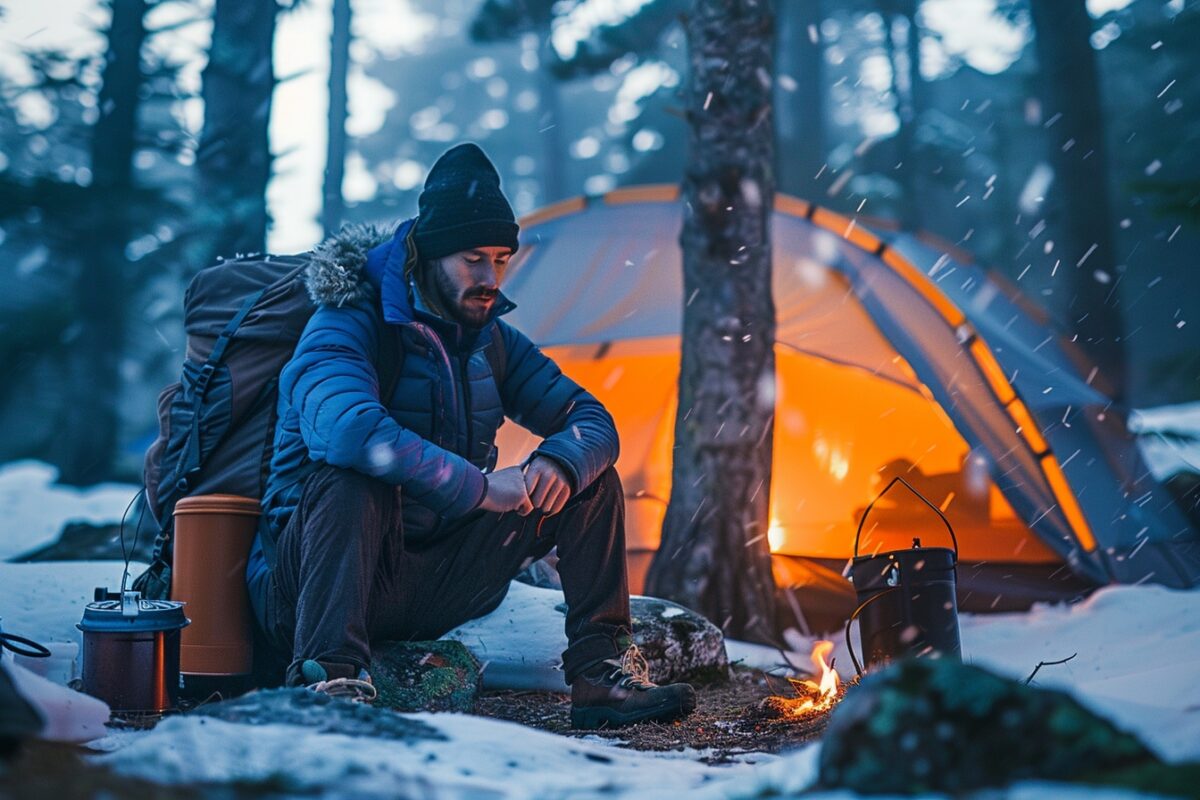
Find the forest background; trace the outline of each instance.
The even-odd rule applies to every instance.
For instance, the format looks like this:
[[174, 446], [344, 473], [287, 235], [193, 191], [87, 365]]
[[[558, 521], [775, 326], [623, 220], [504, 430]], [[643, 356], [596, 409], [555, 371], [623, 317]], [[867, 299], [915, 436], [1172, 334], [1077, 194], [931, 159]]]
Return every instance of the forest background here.
[[[26, 0], [0, 4], [0, 365], [0, 462], [30, 457], [54, 463], [69, 483], [140, 479], [141, 456], [156, 432], [155, 395], [177, 375], [183, 356], [182, 295], [191, 276], [223, 255], [305, 251], [343, 222], [391, 222], [413, 214], [425, 172], [440, 153], [458, 140], [476, 140], [493, 156], [518, 215], [559, 199], [636, 184], [680, 182], [687, 152], [682, 94], [687, 70], [681, 0], [304, 0], [278, 5], [272, 0]], [[1132, 408], [1200, 400], [1200, 324], [1193, 320], [1200, 277], [1200, 3], [1174, 0], [777, 0], [773, 90], [777, 189], [847, 214], [935, 234], [1004, 274], [1070, 329], [1102, 317], [1101, 334], [1122, 356], [1121, 401]], [[1069, 131], [1059, 110], [1066, 102], [1084, 127]], [[1096, 70], [1070, 46], [1084, 42]]]

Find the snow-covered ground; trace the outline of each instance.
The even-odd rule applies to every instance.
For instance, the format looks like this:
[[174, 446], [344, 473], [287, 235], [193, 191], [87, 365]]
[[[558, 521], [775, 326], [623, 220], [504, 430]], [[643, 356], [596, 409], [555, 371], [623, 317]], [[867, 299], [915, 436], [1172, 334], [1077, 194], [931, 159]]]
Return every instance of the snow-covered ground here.
[[[767, 791], [798, 791], [812, 783], [819, 744], [783, 756], [749, 755], [727, 765], [701, 764], [702, 752], [640, 753], [615, 747], [611, 741], [570, 739], [495, 720], [452, 714], [414, 715], [443, 734], [447, 740], [408, 743], [321, 733], [290, 725], [250, 726], [207, 718], [173, 717], [146, 733], [118, 732], [94, 743], [100, 760], [123, 772], [169, 783], [266, 783], [298, 793], [332, 790], [355, 796], [410, 794], [443, 797], [664, 797], [684, 794], [701, 797], [756, 797]], [[1174, 761], [1200, 759], [1200, 593], [1144, 586], [1106, 588], [1078, 606], [1039, 606], [1027, 614], [965, 615], [961, 620], [964, 655], [970, 661], [1023, 680], [1038, 663], [1078, 654], [1069, 664], [1042, 668], [1036, 683], [1068, 690], [1089, 706], [1139, 735], [1162, 756]], [[123, 566], [116, 562], [0, 564], [0, 611], [6, 629], [48, 641], [75, 642], [79, 633], [74, 628], [94, 585], [116, 586]], [[520, 586], [491, 618], [474, 623], [459, 636], [501, 674], [519, 672], [518, 657], [535, 664], [552, 664], [561, 648], [560, 636], [533, 619], [527, 637], [516, 640], [522, 618], [547, 616], [562, 597], [555, 592]], [[730, 642], [730, 658], [771, 667], [782, 660], [776, 651]], [[1009, 794], [1014, 797], [1067, 797], [1062, 788], [1028, 784]], [[843, 642], [837, 641], [838, 664], [848, 664]], [[806, 663], [806, 653], [792, 653], [795, 663]]]
[[1139, 447], [1153, 475], [1160, 480], [1164, 480], [1177, 472], [1184, 471], [1200, 472], [1200, 403], [1190, 403], [1135, 411], [1131, 413], [1128, 423], [1130, 431], [1138, 435]]
[[[124, 773], [168, 783], [264, 784], [287, 793], [333, 792], [346, 796], [517, 797], [752, 797], [800, 791], [814, 780], [819, 744], [782, 756], [750, 755], [720, 766], [701, 763], [702, 752], [640, 753], [616, 747], [612, 740], [566, 738], [497, 720], [449, 714], [414, 716], [443, 734], [445, 741], [421, 740], [412, 743], [320, 733], [292, 725], [251, 726], [207, 718], [175, 717], [148, 732], [115, 732], [92, 743], [97, 759]], [[1022, 680], [1039, 664], [1077, 654], [1068, 664], [1043, 667], [1035, 682], [1064, 690], [1142, 738], [1169, 761], [1200, 760], [1200, 591], [1182, 592], [1151, 586], [1106, 588], [1076, 607], [1039, 606], [1023, 614], [964, 615], [961, 622], [965, 659]], [[78, 671], [80, 633], [75, 627], [96, 586], [118, 587], [123, 565], [118, 562], [0, 563], [0, 617], [4, 629], [50, 644], [56, 656], [48, 662], [23, 662], [63, 684]], [[517, 585], [503, 605], [489, 618], [471, 623], [455, 633], [485, 663], [488, 686], [549, 684], [562, 680], [555, 668], [563, 643], [557, 593]], [[66, 521], [109, 523], [117, 521], [137, 487], [109, 485], [83, 491], [54, 486], [54, 469], [31, 461], [0, 467], [0, 560], [54, 541]], [[1129, 793], [1028, 783], [1005, 792], [1009, 798], [1132, 797]], [[730, 659], [771, 668], [783, 661], [778, 651], [730, 641]], [[809, 642], [796, 641], [790, 661], [806, 665]], [[1152, 415], [1138, 420], [1145, 430], [1173, 430]], [[851, 663], [840, 639], [834, 652], [839, 667]], [[822, 797], [852, 797], [839, 792]]]
[[124, 484], [107, 483], [83, 489], [54, 485], [59, 475], [56, 467], [37, 461], [21, 461], [0, 465], [0, 561], [8, 560], [57, 541], [65, 524], [71, 522], [86, 522], [100, 525], [120, 522], [123, 512], [140, 487]]

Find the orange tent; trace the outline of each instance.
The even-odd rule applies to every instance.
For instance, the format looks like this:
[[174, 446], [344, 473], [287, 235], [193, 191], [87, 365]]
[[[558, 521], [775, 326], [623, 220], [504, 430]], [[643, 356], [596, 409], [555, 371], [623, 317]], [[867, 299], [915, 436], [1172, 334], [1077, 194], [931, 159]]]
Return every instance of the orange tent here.
[[[776, 417], [769, 540], [781, 583], [811, 587], [821, 595], [811, 602], [848, 603], [849, 587], [837, 576], [853, 549], [855, 528], [866, 506], [893, 475], [902, 475], [946, 514], [960, 541], [960, 584], [980, 591], [965, 607], [1009, 607], [1111, 581], [1149, 579], [1190, 586], [1200, 578], [1196, 536], [1173, 505], [1130, 502], [1145, 492], [1167, 498], [1144, 468], [1120, 418], [1072, 349], [1015, 290], [948, 247], [896, 232], [878, 235], [857, 221], [781, 195], [772, 222], [777, 330]], [[505, 290], [519, 305], [509, 318], [610, 409], [621, 433], [620, 473], [627, 493], [629, 563], [636, 589], [658, 544], [670, 483], [682, 307], [681, 210], [676, 186], [622, 189], [599, 198], [567, 200], [522, 219], [522, 245], [506, 279]], [[919, 501], [893, 491], [871, 516], [860, 550], [943, 544], [944, 528]], [[508, 422], [500, 433], [501, 466], [520, 461], [537, 442], [530, 434]]]

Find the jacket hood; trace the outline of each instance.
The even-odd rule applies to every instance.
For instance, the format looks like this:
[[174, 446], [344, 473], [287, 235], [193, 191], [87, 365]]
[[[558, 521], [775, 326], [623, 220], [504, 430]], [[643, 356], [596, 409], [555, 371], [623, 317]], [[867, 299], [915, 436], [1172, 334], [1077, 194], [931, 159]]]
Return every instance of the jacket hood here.
[[[335, 235], [320, 243], [312, 252], [310, 262], [305, 271], [305, 282], [308, 293], [314, 304], [339, 307], [373, 301], [378, 296], [385, 321], [396, 324], [406, 323], [419, 316], [439, 329], [447, 327], [451, 338], [457, 341], [460, 326], [433, 313], [420, 304], [419, 293], [409, 291], [409, 262], [416, 258], [413, 233], [417, 219], [413, 218], [400, 223], [392, 234], [374, 225], [346, 225]], [[501, 292], [491, 318], [507, 313], [516, 306]], [[413, 295], [417, 295], [417, 306], [414, 310]]]
[[374, 297], [377, 289], [367, 277], [368, 252], [393, 238], [384, 230], [372, 225], [347, 225], [336, 234], [323, 241], [313, 249], [305, 274], [305, 284], [311, 300], [317, 305], [340, 306], [356, 304]]

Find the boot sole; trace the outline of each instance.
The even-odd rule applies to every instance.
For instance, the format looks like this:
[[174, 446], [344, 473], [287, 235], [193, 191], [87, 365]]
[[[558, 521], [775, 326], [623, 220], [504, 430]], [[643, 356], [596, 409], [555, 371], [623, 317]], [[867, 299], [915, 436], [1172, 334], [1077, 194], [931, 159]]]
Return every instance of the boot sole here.
[[680, 703], [667, 706], [652, 707], [630, 712], [621, 712], [615, 709], [600, 706], [577, 709], [572, 707], [570, 716], [573, 729], [592, 730], [621, 727], [647, 721], [667, 722], [687, 716], [695, 710], [696, 704], [695, 693], [682, 696]]

